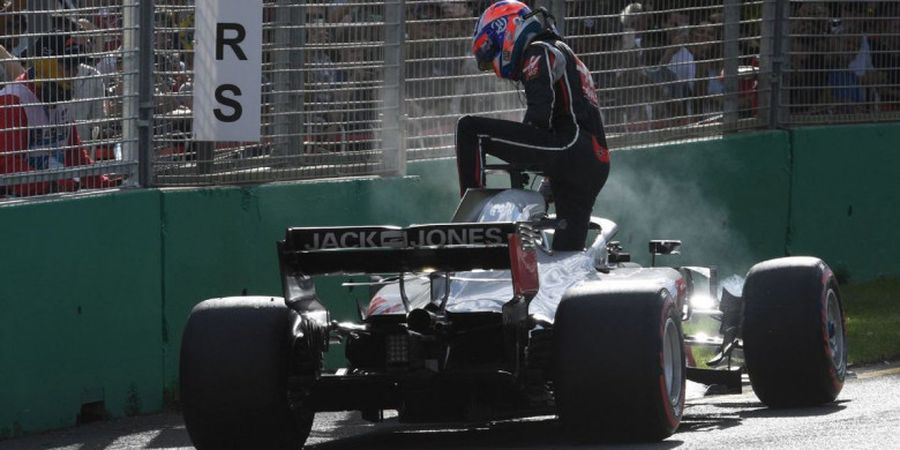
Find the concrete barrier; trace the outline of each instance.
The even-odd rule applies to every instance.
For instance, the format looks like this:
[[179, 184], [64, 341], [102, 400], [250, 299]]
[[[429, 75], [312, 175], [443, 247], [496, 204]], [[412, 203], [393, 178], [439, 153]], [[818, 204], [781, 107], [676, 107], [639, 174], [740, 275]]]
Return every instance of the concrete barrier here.
[[803, 128], [791, 132], [793, 168], [791, 195], [791, 225], [786, 244], [788, 252], [795, 255], [811, 254], [820, 256], [831, 264], [840, 278], [852, 281], [863, 281], [884, 275], [900, 273], [900, 242], [896, 227], [900, 220], [900, 124], [875, 125], [834, 126]]
[[162, 277], [159, 191], [145, 190], [0, 208], [0, 250], [3, 256], [0, 272], [0, 438], [31, 431], [71, 426], [81, 417], [85, 421], [105, 414], [119, 416], [162, 408], [163, 352], [161, 337], [163, 314], [161, 301]]

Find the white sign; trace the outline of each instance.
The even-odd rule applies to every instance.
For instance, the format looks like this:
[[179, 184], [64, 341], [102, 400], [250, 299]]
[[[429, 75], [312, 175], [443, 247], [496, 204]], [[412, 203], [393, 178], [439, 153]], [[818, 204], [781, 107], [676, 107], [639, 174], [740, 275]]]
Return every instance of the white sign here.
[[258, 142], [260, 138], [261, 112], [262, 26], [262, 0], [196, 0], [195, 21], [193, 127], [194, 139], [200, 141], [227, 141]]

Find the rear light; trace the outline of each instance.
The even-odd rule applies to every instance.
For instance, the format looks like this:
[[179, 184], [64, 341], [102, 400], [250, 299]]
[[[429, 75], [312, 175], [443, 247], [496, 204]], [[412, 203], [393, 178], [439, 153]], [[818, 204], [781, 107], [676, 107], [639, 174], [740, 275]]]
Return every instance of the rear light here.
[[535, 247], [534, 240], [520, 233], [509, 234], [509, 248], [512, 279], [514, 294], [517, 298], [521, 297], [529, 300], [535, 296], [539, 289], [539, 283], [537, 257]]
[[388, 365], [405, 364], [409, 362], [409, 337], [405, 333], [386, 336], [386, 361]]

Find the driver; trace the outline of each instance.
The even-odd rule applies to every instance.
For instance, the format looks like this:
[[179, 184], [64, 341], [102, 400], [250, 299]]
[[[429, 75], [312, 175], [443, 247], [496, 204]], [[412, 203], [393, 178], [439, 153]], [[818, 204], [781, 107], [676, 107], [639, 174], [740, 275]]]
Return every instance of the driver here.
[[562, 40], [543, 8], [534, 11], [517, 0], [501, 0], [486, 9], [476, 24], [472, 50], [481, 71], [493, 70], [496, 76], [523, 84], [527, 105], [523, 123], [485, 117], [465, 116], [458, 121], [456, 148], [461, 196], [467, 189], [483, 187], [485, 155], [489, 154], [514, 164], [538, 168], [552, 181], [551, 188], [559, 221], [553, 241], [553, 249], [559, 251], [583, 251], [593, 204], [609, 174], [609, 156], [596, 93], [589, 70]]

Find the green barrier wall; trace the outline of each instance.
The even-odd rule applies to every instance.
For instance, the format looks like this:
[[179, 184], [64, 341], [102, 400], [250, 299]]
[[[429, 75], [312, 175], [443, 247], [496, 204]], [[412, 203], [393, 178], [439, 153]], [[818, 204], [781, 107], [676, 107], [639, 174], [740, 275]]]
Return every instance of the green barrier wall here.
[[162, 406], [162, 348], [160, 337], [162, 319], [159, 191], [146, 190], [73, 200], [20, 205], [0, 208], [0, 248], [3, 256], [0, 274], [0, 438], [24, 432], [74, 425], [83, 404], [102, 401], [109, 414], [114, 416], [159, 410]]
[[[279, 295], [275, 243], [289, 226], [419, 223], [448, 220], [458, 201], [454, 161], [444, 160], [409, 164], [410, 177], [275, 184], [253, 187], [129, 191], [60, 201], [0, 207], [0, 246], [4, 255], [0, 279], [0, 437], [74, 425], [82, 405], [100, 402], [111, 417], [161, 410], [165, 391], [175, 392], [181, 330], [192, 306], [205, 298], [243, 294]], [[900, 271], [900, 265], [893, 257], [900, 245], [892, 236], [895, 219], [900, 216], [900, 188], [891, 173], [900, 158], [893, 145], [900, 137], [900, 124], [762, 132], [703, 142], [614, 152], [612, 174], [594, 212], [620, 223], [619, 238], [640, 263], [649, 263], [646, 246], [651, 238], [683, 239], [685, 252], [660, 263], [718, 265], [722, 274], [743, 273], [754, 261], [786, 254], [819, 254], [854, 281]], [[346, 295], [337, 278], [318, 281], [319, 291], [337, 319], [356, 317], [356, 305]], [[326, 363], [339, 364], [343, 353], [337, 348]]]
[[833, 266], [840, 277], [854, 281], [862, 281], [881, 275], [900, 273], [900, 241], [897, 230], [900, 219], [900, 124], [886, 125], [865, 125], [804, 128], [792, 132], [793, 168], [791, 199], [791, 228], [787, 244], [790, 254], [818, 254]]

